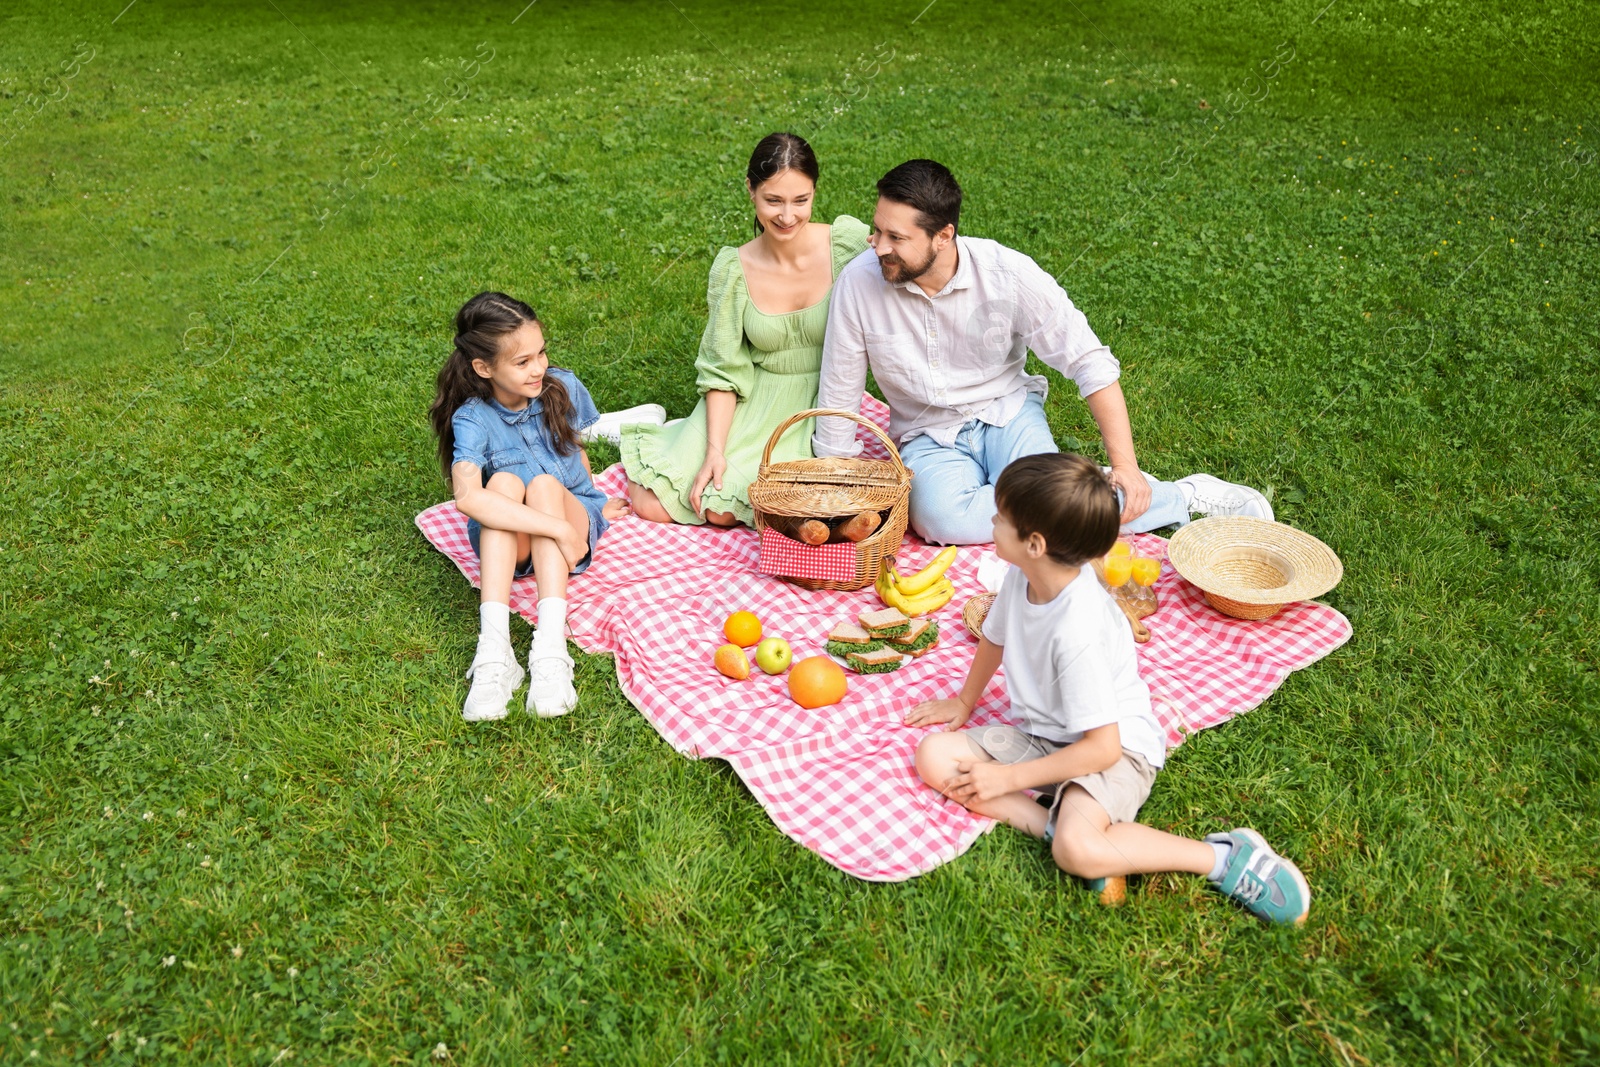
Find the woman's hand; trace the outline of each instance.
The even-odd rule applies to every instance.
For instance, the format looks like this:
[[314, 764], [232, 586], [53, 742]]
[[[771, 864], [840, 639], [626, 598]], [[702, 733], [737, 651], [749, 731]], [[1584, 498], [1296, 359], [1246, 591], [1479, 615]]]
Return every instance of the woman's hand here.
[[1127, 524], [1143, 514], [1149, 507], [1152, 497], [1152, 491], [1148, 480], [1136, 466], [1130, 467], [1113, 466], [1109, 477], [1112, 484], [1123, 493], [1123, 509], [1120, 519], [1120, 524]]
[[947, 722], [946, 731], [952, 731], [961, 728], [971, 716], [973, 710], [957, 697], [923, 701], [915, 705], [907, 712], [903, 721], [907, 726], [921, 726]]
[[993, 761], [975, 759], [956, 762], [957, 775], [946, 783], [945, 794], [968, 807], [1017, 791], [1010, 779], [1010, 767]]
[[711, 484], [719, 492], [723, 487], [723, 477], [726, 471], [727, 463], [721, 450], [708, 448], [704, 463], [693, 481], [689, 498], [693, 511], [703, 518], [705, 511], [702, 501], [702, 494], [707, 485]]
[[631, 502], [626, 497], [609, 498], [601, 511], [603, 516], [608, 522], [613, 522], [629, 513], [631, 509]]

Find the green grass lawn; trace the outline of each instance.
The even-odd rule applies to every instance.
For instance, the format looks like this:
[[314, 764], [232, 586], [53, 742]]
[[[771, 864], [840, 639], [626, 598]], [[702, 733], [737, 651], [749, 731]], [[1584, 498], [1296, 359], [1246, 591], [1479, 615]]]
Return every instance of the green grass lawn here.
[[[472, 1063], [1507, 1063], [1600, 1061], [1600, 881], [1596, 722], [1600, 181], [1593, 150], [1600, 34], [1585, 6], [1302, 0], [719, 4], [704, 0], [438, 4], [24, 2], [0, 12], [0, 804], [0, 1062], [336, 1063]], [[1303, 930], [1267, 929], [1187, 877], [1145, 878], [1123, 910], [1102, 911], [1030, 840], [1002, 828], [940, 870], [900, 886], [855, 882], [780, 834], [725, 764], [679, 758], [621, 696], [608, 659], [579, 662], [579, 713], [469, 727], [458, 716], [476, 630], [475, 594], [410, 524], [444, 495], [424, 414], [456, 306], [478, 289], [505, 288], [541, 309], [555, 361], [577, 370], [605, 408], [653, 400], [687, 412], [711, 254], [749, 233], [741, 172], [753, 142], [780, 127], [810, 136], [823, 164], [819, 215], [869, 214], [874, 178], [913, 155], [946, 161], [968, 191], [962, 229], [1024, 249], [1055, 273], [1120, 358], [1144, 467], [1169, 479], [1198, 468], [1270, 488], [1280, 517], [1330, 542], [1347, 568], [1330, 601], [1354, 621], [1354, 640], [1245, 717], [1192, 739], [1168, 762], [1143, 819], [1186, 835], [1251, 824], [1301, 864], [1317, 895]], [[1059, 438], [1096, 445], [1086, 409], [1059, 380], [1048, 407]]]

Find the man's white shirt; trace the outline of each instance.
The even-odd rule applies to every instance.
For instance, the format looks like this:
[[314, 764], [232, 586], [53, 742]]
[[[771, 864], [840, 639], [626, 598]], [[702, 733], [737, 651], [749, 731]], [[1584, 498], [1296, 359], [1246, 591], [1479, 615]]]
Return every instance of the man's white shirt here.
[[[883, 279], [875, 251], [869, 248], [842, 270], [834, 285], [823, 351], [817, 407], [858, 412], [869, 366], [891, 410], [890, 437], [901, 444], [924, 433], [945, 447], [953, 444], [962, 425], [972, 419], [1004, 427], [1021, 409], [1029, 392], [1048, 393], [1046, 379], [1024, 371], [1028, 350], [1073, 381], [1084, 398], [1118, 380], [1121, 366], [1059, 284], [1029, 257], [991, 240], [957, 235], [958, 268], [949, 283], [931, 298], [913, 281], [894, 285]], [[813, 444], [817, 456], [852, 456], [860, 451], [853, 424], [841, 419], [818, 419]]]

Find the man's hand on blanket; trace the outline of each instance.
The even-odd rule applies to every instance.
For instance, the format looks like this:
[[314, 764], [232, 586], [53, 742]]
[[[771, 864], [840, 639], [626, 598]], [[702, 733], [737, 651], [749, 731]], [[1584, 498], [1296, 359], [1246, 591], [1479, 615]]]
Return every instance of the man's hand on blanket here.
[[969, 807], [973, 804], [985, 802], [1017, 791], [1011, 780], [1011, 767], [997, 762], [975, 758], [971, 760], [962, 760], [955, 763], [958, 774], [947, 782], [945, 789], [946, 795]]
[[923, 726], [947, 722], [946, 731], [953, 731], [961, 728], [971, 716], [973, 709], [958, 698], [945, 698], [919, 702], [908, 711], [903, 721], [907, 726]]

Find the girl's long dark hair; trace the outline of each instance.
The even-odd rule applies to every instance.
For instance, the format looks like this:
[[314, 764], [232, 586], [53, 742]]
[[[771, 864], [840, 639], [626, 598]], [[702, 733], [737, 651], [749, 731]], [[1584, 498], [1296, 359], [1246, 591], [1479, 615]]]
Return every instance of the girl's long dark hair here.
[[[747, 167], [747, 181], [752, 192], [765, 182], [785, 170], [794, 169], [807, 176], [815, 184], [819, 177], [819, 166], [815, 155], [807, 140], [791, 132], [775, 132], [766, 136], [756, 145]], [[764, 229], [756, 219], [753, 229], [758, 236]]]
[[[480, 359], [491, 366], [498, 358], [502, 337], [529, 323], [540, 323], [532, 307], [501, 292], [483, 292], [468, 300], [456, 314], [454, 348], [437, 375], [435, 398], [428, 413], [438, 440], [438, 456], [445, 479], [450, 482], [454, 450], [453, 415], [472, 396], [487, 400], [493, 396], [491, 382], [475, 373], [473, 359]], [[539, 399], [543, 402], [543, 418], [556, 452], [568, 456], [580, 446], [578, 433], [572, 424], [574, 405], [562, 381], [547, 372]]]

